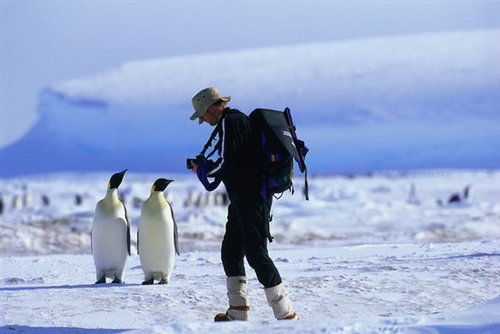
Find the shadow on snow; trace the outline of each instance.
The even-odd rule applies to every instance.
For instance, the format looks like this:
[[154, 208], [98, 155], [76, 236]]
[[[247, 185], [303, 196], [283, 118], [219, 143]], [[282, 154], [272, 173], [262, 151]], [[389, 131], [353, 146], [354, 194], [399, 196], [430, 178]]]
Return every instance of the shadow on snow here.
[[[67, 290], [73, 289], [96, 288], [112, 288], [116, 287], [137, 286], [142, 286], [139, 284], [113, 284], [94, 284], [74, 285], [70, 285], [48, 286], [26, 286], [4, 287], [0, 287], [0, 291], [23, 291], [42, 290], [69, 289]], [[4, 334], [1, 331], [0, 334]]]
[[19, 333], [34, 334], [94, 334], [113, 334], [120, 333], [131, 329], [117, 329], [95, 328], [86, 328], [64, 327], [33, 327], [27, 326], [9, 325], [4, 326], [0, 326], [0, 334], [8, 334], [10, 333], [15, 334]]

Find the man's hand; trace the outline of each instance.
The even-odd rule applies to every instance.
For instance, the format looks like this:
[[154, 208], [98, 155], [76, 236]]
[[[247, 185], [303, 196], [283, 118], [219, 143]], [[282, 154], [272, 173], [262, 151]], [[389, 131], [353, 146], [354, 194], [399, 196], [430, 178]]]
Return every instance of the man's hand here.
[[192, 168], [191, 170], [195, 173], [197, 173], [197, 170], [198, 168], [200, 166], [193, 161], [190, 161]]

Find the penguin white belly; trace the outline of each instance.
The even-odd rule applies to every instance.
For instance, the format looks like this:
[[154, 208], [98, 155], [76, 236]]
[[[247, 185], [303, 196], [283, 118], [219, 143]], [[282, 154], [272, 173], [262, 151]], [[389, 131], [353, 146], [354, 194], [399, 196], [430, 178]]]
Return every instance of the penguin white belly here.
[[92, 231], [92, 243], [93, 255], [97, 273], [97, 277], [104, 275], [109, 278], [117, 278], [122, 279], [124, 268], [128, 254], [127, 247], [127, 223], [124, 218], [116, 217], [109, 217], [103, 218], [96, 217], [93, 224]]
[[174, 236], [173, 223], [168, 217], [172, 217], [169, 209], [158, 210], [153, 215], [142, 210], [139, 231], [139, 252], [140, 260], [145, 276], [146, 280], [153, 278], [157, 280], [165, 279], [169, 281], [174, 266], [175, 256]]

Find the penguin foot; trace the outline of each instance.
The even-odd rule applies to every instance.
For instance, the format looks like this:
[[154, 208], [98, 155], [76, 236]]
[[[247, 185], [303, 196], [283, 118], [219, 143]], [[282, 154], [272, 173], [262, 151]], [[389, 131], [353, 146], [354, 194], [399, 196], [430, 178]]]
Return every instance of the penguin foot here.
[[165, 279], [161, 279], [158, 284], [162, 285], [167, 284], [168, 284], [168, 281]]
[[94, 283], [96, 284], [102, 284], [106, 283], [106, 279], [107, 278], [103, 277], [101, 278]]
[[117, 284], [122, 284], [124, 283], [121, 279], [117, 278], [116, 278], [111, 282]]
[[149, 280], [147, 280], [142, 282], [142, 285], [150, 285], [154, 284], [154, 280], [153, 278]]

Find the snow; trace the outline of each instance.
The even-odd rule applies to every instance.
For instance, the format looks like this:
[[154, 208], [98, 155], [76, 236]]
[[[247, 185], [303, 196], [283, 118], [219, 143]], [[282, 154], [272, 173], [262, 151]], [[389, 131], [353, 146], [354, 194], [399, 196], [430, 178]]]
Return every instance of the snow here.
[[[252, 316], [248, 323], [216, 324], [212, 322], [214, 314], [226, 308], [225, 281], [219, 251], [227, 210], [222, 206], [194, 207], [185, 202], [191, 192], [193, 198], [203, 193], [193, 175], [163, 175], [176, 180], [169, 187], [167, 197], [173, 204], [179, 228], [181, 256], [177, 257], [171, 282], [165, 286], [142, 286], [143, 273], [134, 247], [126, 266], [124, 285], [94, 286], [95, 275], [88, 234], [95, 205], [104, 194], [110, 173], [61, 173], [0, 179], [0, 186], [6, 210], [0, 217], [0, 269], [0, 333], [115, 333], [129, 331], [133, 333], [230, 333], [234, 332], [321, 333], [493, 333], [500, 331], [500, 203], [500, 171], [435, 170], [433, 171], [380, 173], [362, 176], [317, 176], [310, 179], [311, 201], [302, 200], [300, 177], [295, 181], [297, 190], [294, 195], [288, 194], [274, 203], [271, 230], [276, 238], [268, 247], [301, 318], [294, 323], [275, 321], [254, 273], [247, 265]], [[133, 229], [137, 228], [140, 206], [133, 203], [146, 198], [157, 175], [128, 172], [120, 188], [127, 206]], [[448, 204], [447, 199], [453, 193], [461, 193], [466, 184], [471, 186], [470, 197], [462, 203]], [[15, 209], [10, 205], [15, 195], [31, 197], [28, 207]], [[50, 205], [45, 207], [39, 198], [43, 194], [50, 198]], [[74, 202], [76, 193], [81, 194], [83, 201], [79, 206]]]
[[[500, 46], [491, 42], [499, 38], [500, 30], [491, 30], [440, 32], [398, 36], [370, 38], [252, 49], [131, 62], [99, 74], [55, 84], [50, 88], [70, 102], [89, 101], [102, 101], [107, 104], [143, 105], [161, 104], [169, 114], [175, 111], [174, 106], [190, 106], [190, 100], [185, 96], [191, 96], [200, 88], [215, 82], [223, 91], [230, 91], [239, 97], [237, 102], [244, 110], [252, 107], [257, 101], [264, 105], [276, 106], [280, 100], [296, 105], [298, 109], [317, 109], [321, 106], [329, 106], [335, 116], [343, 113], [345, 109], [352, 109], [354, 121], [361, 115], [374, 118], [412, 115], [412, 109], [381, 112], [388, 105], [415, 105], [413, 113], [425, 111], [430, 114], [433, 110], [421, 110], [418, 105], [431, 98], [448, 100], [449, 96], [459, 91], [467, 95], [455, 98], [469, 98], [477, 94], [488, 96], [499, 83], [500, 67], [496, 61], [500, 54]], [[493, 110], [479, 110], [480, 114], [486, 112]], [[375, 80], [383, 75], [384, 81]], [[315, 114], [327, 113], [316, 110]]]
[[39, 172], [116, 170], [125, 166], [132, 170], [143, 172], [161, 171], [184, 172], [186, 157], [197, 155], [210, 130], [187, 119], [192, 114], [191, 97], [203, 87], [215, 85], [224, 93], [233, 97], [231, 105], [247, 113], [258, 107], [281, 109], [289, 105], [298, 126], [298, 134], [312, 148], [307, 160], [311, 173], [364, 173], [372, 171], [447, 168], [497, 168], [500, 163], [500, 153], [496, 147], [500, 137], [499, 125], [500, 53], [500, 29], [440, 32], [331, 41], [153, 59], [125, 63], [107, 71], [55, 84], [41, 92], [38, 105], [39, 121], [25, 137], [13, 145], [0, 150], [0, 159], [5, 162], [0, 169], [0, 176], [12, 176]]
[[[206, 9], [204, 0], [139, 3], [135, 0], [110, 1], [0, 0], [0, 31], [2, 43], [0, 98], [0, 285], [0, 334], [228, 333], [460, 333], [500, 333], [500, 122], [500, 31], [497, 0], [401, 1], [371, 0], [322, 2], [315, 0], [305, 7], [301, 1], [240, 1], [219, 0]], [[230, 105], [248, 113], [256, 107], [291, 109], [301, 137], [311, 150], [307, 158], [311, 201], [304, 201], [301, 175], [295, 177], [296, 194], [287, 194], [274, 203], [271, 231], [275, 238], [268, 248], [301, 319], [297, 322], [275, 321], [254, 273], [247, 265], [251, 310], [249, 322], [213, 323], [213, 316], [227, 308], [225, 279], [219, 254], [227, 213], [219, 195], [205, 193], [194, 175], [185, 173], [185, 158], [197, 155], [212, 129], [189, 121], [191, 96], [205, 86], [215, 86], [233, 98]], [[142, 286], [143, 274], [136, 248], [136, 234], [141, 206], [158, 176], [176, 180], [165, 194], [175, 210], [181, 254], [177, 259], [169, 285]], [[103, 197], [111, 173], [129, 168], [120, 189], [132, 226], [132, 255], [127, 260], [124, 285], [96, 285], [89, 233], [97, 201]], [[470, 196], [457, 204], [447, 201], [470, 185]]]
[[250, 0], [218, 0], [207, 6], [204, 0], [172, 1], [155, 0], [145, 1], [129, 0], [74, 0], [70, 2], [57, 0], [1, 0], [0, 5], [0, 35], [2, 54], [0, 58], [1, 77], [0, 83], [1, 117], [0, 148], [23, 137], [37, 120], [37, 94], [44, 88], [54, 83], [102, 71], [126, 62], [157, 57], [170, 57], [226, 51], [347, 39], [459, 30], [476, 30], [500, 27], [498, 2], [490, 0], [442, 0], [438, 2], [430, 0], [396, 2], [388, 0], [359, 0], [353, 3], [342, 0], [310, 0], [306, 7], [301, 0], [288, 0], [284, 7], [282, 1]]

